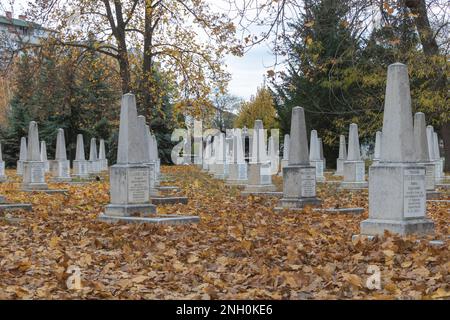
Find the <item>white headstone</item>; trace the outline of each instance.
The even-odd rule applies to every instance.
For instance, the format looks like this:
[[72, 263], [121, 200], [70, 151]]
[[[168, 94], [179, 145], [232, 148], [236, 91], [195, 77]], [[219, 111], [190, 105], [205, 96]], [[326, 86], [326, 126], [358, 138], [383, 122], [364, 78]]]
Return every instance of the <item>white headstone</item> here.
[[369, 219], [361, 221], [361, 233], [365, 235], [383, 235], [386, 230], [390, 232], [402, 235], [417, 233], [431, 233], [434, 229], [434, 223], [426, 218], [425, 167], [415, 163], [414, 140], [414, 134], [408, 73], [406, 65], [396, 63], [389, 66], [388, 71], [384, 112], [381, 157], [379, 164], [369, 168]]

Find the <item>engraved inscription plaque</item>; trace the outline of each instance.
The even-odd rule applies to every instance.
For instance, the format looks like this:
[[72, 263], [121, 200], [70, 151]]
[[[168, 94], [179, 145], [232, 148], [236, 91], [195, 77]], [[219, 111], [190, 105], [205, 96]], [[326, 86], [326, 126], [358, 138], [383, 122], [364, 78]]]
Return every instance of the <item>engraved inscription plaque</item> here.
[[315, 168], [304, 168], [306, 169], [301, 169], [301, 196], [304, 197], [315, 197], [316, 195], [316, 185], [315, 172]]
[[426, 212], [425, 203], [426, 199], [425, 186], [425, 169], [405, 169], [404, 172], [403, 193], [404, 209], [404, 218], [411, 218], [424, 217]]
[[365, 166], [364, 162], [357, 162], [355, 165], [355, 171], [356, 169], [355, 177], [355, 181], [360, 182], [364, 181], [365, 179]]
[[129, 169], [128, 176], [128, 201], [131, 203], [145, 203], [149, 201], [149, 178], [147, 169]]

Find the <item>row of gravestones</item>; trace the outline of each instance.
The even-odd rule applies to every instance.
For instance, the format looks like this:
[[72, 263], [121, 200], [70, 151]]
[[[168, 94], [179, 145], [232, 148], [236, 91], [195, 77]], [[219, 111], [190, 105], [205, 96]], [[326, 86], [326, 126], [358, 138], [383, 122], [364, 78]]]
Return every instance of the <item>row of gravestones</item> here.
[[[431, 233], [434, 229], [434, 223], [426, 218], [426, 166], [433, 162], [423, 160], [428, 149], [424, 116], [420, 114], [416, 115], [416, 126], [413, 122], [408, 75], [406, 65], [397, 63], [389, 66], [387, 83], [382, 136], [379, 160], [369, 168], [369, 218], [361, 223], [361, 233], [365, 235], [383, 234], [385, 230], [400, 234], [421, 233]], [[151, 201], [152, 190], [157, 191], [155, 187], [158, 173], [157, 149], [150, 148], [150, 133], [144, 117], [137, 115], [135, 97], [131, 93], [122, 96], [117, 163], [110, 168], [110, 191], [111, 201], [99, 218], [111, 222], [117, 221], [163, 223], [175, 223], [196, 222], [200, 219], [195, 216], [165, 215], [156, 215], [156, 205]], [[219, 178], [226, 177], [235, 183], [245, 182], [245, 193], [276, 192], [271, 180], [272, 168], [264, 146], [265, 138], [262, 121], [256, 120], [251, 147], [251, 158], [248, 167], [243, 156], [242, 139], [239, 134], [239, 129], [233, 131], [233, 161], [227, 165], [227, 153], [224, 133], [220, 135], [212, 142], [207, 140], [204, 158], [204, 169], [214, 173]], [[304, 111], [297, 106], [292, 112], [288, 162], [283, 168], [283, 188], [282, 197], [279, 202], [279, 209], [301, 210], [305, 205], [321, 205], [321, 200], [316, 197], [316, 185], [317, 167], [314, 161], [322, 161], [317, 133], [311, 136], [311, 154], [308, 149]], [[25, 189], [40, 189], [40, 184], [44, 184], [44, 162], [40, 159], [39, 141], [36, 122], [30, 122], [27, 160], [24, 164], [23, 184]], [[344, 170], [344, 185], [350, 183], [363, 183], [355, 178], [365, 176], [362, 174], [357, 128], [353, 123], [350, 127], [349, 142], [349, 152], [343, 164]]]
[[[376, 137], [375, 160], [369, 169], [369, 183], [365, 179], [365, 164], [361, 157], [357, 124], [350, 124], [348, 151], [347, 155], [344, 135], [340, 139], [340, 148], [336, 175], [343, 175], [341, 189], [360, 189], [369, 187], [369, 218], [361, 223], [361, 233], [365, 235], [383, 234], [385, 230], [399, 234], [430, 233], [434, 230], [433, 222], [426, 218], [426, 198], [436, 196], [435, 183], [444, 179], [443, 160], [439, 155], [437, 135], [431, 126], [426, 126], [424, 113], [416, 113], [413, 121], [407, 67], [399, 62], [389, 66], [387, 82], [382, 135], [380, 131]], [[311, 131], [310, 150], [308, 148], [304, 112], [302, 108], [297, 107], [292, 110], [290, 135], [285, 137], [285, 148], [282, 162], [283, 192], [276, 210], [300, 210], [306, 205], [321, 205], [321, 200], [316, 197], [316, 182], [324, 181], [323, 170], [325, 160], [321, 151], [321, 142], [315, 130]], [[217, 178], [227, 179], [229, 184], [241, 184], [245, 186], [243, 193], [275, 194], [275, 187], [271, 182], [270, 146], [268, 155], [264, 146], [265, 138], [262, 122], [257, 120], [253, 133], [251, 158], [248, 165], [243, 157], [242, 139], [240, 129], [233, 129], [233, 157], [226, 166], [225, 134], [219, 134], [212, 142], [208, 138], [205, 150], [203, 168]]]
[[[89, 161], [85, 157], [83, 134], [77, 134], [77, 139], [75, 159], [73, 161], [73, 171], [72, 175], [77, 178], [83, 179], [108, 170], [108, 161], [106, 157], [104, 140], [100, 138], [99, 151], [97, 155], [97, 148], [96, 139], [92, 138], [90, 142], [90, 146]], [[41, 141], [40, 146], [40, 159], [44, 164], [44, 173], [50, 172], [53, 176], [53, 180], [57, 182], [66, 182], [71, 181], [70, 162], [67, 158], [64, 130], [62, 128], [58, 129], [56, 144], [55, 160], [48, 160], [47, 155], [46, 141]], [[28, 155], [27, 138], [22, 136], [20, 146], [19, 160], [17, 161], [16, 174], [22, 177], [24, 170], [24, 164], [28, 159]]]

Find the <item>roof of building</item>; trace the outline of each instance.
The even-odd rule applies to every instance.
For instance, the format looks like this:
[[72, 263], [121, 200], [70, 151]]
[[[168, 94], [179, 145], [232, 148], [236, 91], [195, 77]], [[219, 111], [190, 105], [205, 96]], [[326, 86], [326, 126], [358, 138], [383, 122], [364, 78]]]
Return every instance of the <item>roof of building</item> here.
[[19, 27], [31, 27], [37, 29], [44, 29], [42, 26], [36, 23], [20, 19], [12, 18], [8, 18], [5, 16], [1, 16], [0, 14], [0, 24], [4, 24], [11, 25]]

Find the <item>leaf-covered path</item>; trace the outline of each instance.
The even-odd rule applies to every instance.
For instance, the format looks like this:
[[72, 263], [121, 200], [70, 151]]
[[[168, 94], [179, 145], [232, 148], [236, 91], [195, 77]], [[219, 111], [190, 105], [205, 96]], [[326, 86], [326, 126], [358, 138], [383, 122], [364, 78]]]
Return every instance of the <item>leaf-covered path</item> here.
[[[158, 207], [158, 213], [200, 215], [200, 224], [169, 226], [126, 224], [113, 225], [97, 221], [97, 216], [109, 201], [108, 182], [95, 182], [82, 186], [69, 186], [69, 196], [36, 194], [31, 196], [18, 191], [19, 183], [4, 183], [0, 185], [0, 192], [10, 202], [32, 202], [33, 212], [0, 213], [0, 299], [66, 299], [70, 298], [111, 299], [289, 299], [434, 298], [448, 298], [450, 294], [449, 223], [448, 203], [427, 203], [428, 214], [436, 224], [436, 235], [427, 238], [443, 240], [445, 245], [432, 246], [423, 238], [419, 243], [415, 237], [403, 238], [389, 235], [373, 241], [352, 240], [352, 235], [359, 233], [359, 222], [367, 217], [367, 211], [362, 215], [339, 214], [331, 215], [314, 212], [308, 207], [302, 212], [274, 213], [277, 198], [241, 197], [237, 188], [227, 188], [222, 181], [212, 179], [194, 167], [163, 167], [163, 172], [176, 178], [172, 184], [182, 187], [181, 193], [189, 196], [189, 204]], [[318, 189], [325, 206], [361, 206], [367, 208], [367, 193], [338, 193], [335, 184], [324, 184]], [[382, 289], [372, 291], [366, 288], [367, 271], [368, 265], [377, 265], [381, 271]], [[67, 289], [68, 266], [78, 266], [81, 270], [82, 290], [76, 291]], [[280, 177], [274, 180], [280, 188]]]

